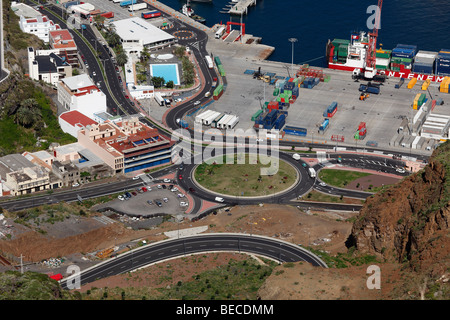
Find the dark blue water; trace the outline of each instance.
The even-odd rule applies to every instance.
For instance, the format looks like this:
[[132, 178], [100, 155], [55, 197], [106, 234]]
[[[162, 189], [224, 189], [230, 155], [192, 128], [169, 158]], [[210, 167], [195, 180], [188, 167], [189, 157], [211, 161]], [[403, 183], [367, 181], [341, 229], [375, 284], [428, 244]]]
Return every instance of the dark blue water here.
[[[366, 13], [368, 6], [377, 4], [377, 1], [356, 0], [314, 1], [290, 0], [257, 0], [257, 5], [249, 8], [249, 15], [244, 15], [242, 21], [245, 25], [246, 33], [262, 38], [262, 43], [276, 48], [269, 60], [291, 63], [292, 57], [292, 44], [287, 40], [292, 37], [299, 39], [294, 46], [294, 63], [298, 64], [305, 63], [321, 67], [325, 66], [325, 47], [327, 40], [336, 38], [349, 39], [351, 31], [368, 31], [367, 22], [372, 13]], [[450, 2], [446, 0], [385, 0], [383, 4], [378, 42], [385, 49], [393, 49], [398, 43], [417, 45], [419, 50], [438, 51], [443, 48], [450, 49]], [[211, 26], [217, 23], [231, 21], [240, 22], [241, 17], [220, 13], [231, 0], [213, 0], [213, 3], [190, 3], [195, 13], [207, 19], [206, 25]], [[159, 0], [177, 10], [186, 2], [179, 0]]]

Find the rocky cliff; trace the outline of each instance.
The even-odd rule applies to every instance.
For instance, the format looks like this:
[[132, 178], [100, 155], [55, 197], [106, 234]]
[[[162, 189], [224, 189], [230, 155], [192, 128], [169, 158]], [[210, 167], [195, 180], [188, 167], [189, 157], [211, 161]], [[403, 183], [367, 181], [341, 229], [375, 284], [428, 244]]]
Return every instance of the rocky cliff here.
[[355, 246], [359, 252], [373, 254], [386, 261], [409, 262], [414, 269], [422, 269], [430, 267], [440, 273], [448, 268], [450, 245], [449, 229], [450, 218], [450, 141], [448, 141], [435, 150], [426, 167], [415, 174], [406, 178], [394, 186], [367, 199], [355, 222], [347, 242], [348, 247]]

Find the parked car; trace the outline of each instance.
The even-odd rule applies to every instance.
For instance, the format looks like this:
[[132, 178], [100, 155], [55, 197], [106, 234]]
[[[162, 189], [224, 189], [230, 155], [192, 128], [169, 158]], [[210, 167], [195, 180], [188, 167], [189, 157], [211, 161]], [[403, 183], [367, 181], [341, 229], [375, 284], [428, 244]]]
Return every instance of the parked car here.
[[155, 202], [158, 207], [162, 207], [162, 203], [159, 201], [155, 200]]
[[148, 191], [146, 187], [142, 187], [141, 189], [143, 192], [147, 192]]
[[179, 175], [179, 180], [182, 180], [182, 175]]
[[134, 196], [135, 196], [138, 194], [134, 191], [130, 193]]
[[171, 180], [166, 178], [166, 179], [163, 180], [163, 182], [168, 183], [172, 182], [171, 181]]
[[138, 176], [135, 176], [131, 179], [136, 180], [137, 180], [141, 177]]
[[118, 198], [120, 201], [124, 201], [125, 199], [126, 198], [122, 195], [119, 195]]
[[150, 206], [151, 205], [153, 204], [152, 200], [148, 200], [147, 202]]
[[77, 187], [81, 185], [79, 183], [75, 183], [71, 186], [73, 187]]
[[160, 189], [163, 187], [161, 185], [157, 185], [157, 188]]
[[186, 197], [185, 196], [185, 195], [181, 193], [180, 193], [176, 195], [180, 198]]
[[401, 173], [405, 173], [405, 169], [401, 168], [397, 168], [396, 171], [397, 172]]
[[172, 192], [176, 192], [180, 190], [176, 187], [172, 188], [174, 189], [171, 189]]
[[166, 197], [162, 199], [164, 200], [163, 201], [166, 203], [170, 200]]
[[180, 202], [180, 206], [184, 207], [188, 206], [188, 203], [186, 202]]
[[167, 189], [167, 186], [166, 185], [162, 185], [163, 190], [164, 189]]

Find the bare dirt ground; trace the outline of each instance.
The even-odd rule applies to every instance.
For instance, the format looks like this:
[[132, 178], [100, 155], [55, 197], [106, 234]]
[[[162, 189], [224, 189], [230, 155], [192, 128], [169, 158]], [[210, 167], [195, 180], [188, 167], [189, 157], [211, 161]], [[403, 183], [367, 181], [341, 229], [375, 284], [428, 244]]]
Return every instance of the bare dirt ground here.
[[[372, 187], [379, 187], [385, 185], [389, 185], [397, 183], [402, 178], [397, 178], [380, 175], [370, 175], [365, 177], [359, 178], [349, 183], [346, 187], [347, 189], [360, 190], [365, 190], [369, 189], [370, 185], [372, 185]], [[357, 187], [358, 183], [360, 185]]]
[[[304, 212], [293, 206], [275, 205], [256, 206], [237, 206], [228, 211], [221, 209], [217, 215], [212, 214], [199, 221], [193, 222], [186, 220], [179, 225], [179, 229], [208, 226], [207, 232], [236, 232], [258, 234], [277, 238], [294, 243], [323, 249], [332, 254], [346, 251], [345, 242], [351, 230], [352, 223], [344, 221], [357, 213], [350, 212], [312, 211]], [[22, 253], [27, 261], [37, 261], [54, 257], [64, 257], [69, 260], [73, 257], [79, 257], [120, 243], [124, 243], [139, 239], [154, 241], [165, 239], [164, 231], [177, 230], [177, 224], [167, 221], [156, 228], [148, 230], [133, 230], [127, 228], [119, 222], [101, 226], [97, 221], [89, 223], [90, 218], [86, 218], [80, 225], [86, 226], [87, 232], [81, 232], [83, 228], [77, 229], [63, 224], [74, 223], [70, 220], [56, 223], [50, 228], [61, 228], [60, 231], [49, 231], [46, 235], [33, 231], [25, 232], [13, 239], [0, 241], [0, 252], [18, 256]], [[301, 264], [297, 263], [291, 268], [287, 268], [282, 265], [277, 267], [260, 290], [259, 294], [262, 299], [380, 299], [382, 295], [379, 290], [369, 290], [364, 286], [367, 278], [364, 266], [344, 269], [329, 269], [315, 268], [306, 263]], [[180, 281], [188, 281], [194, 275], [228, 263], [230, 259], [238, 260], [250, 258], [244, 254], [223, 253], [202, 255], [201, 263], [194, 256], [172, 260], [163, 264], [154, 265], [129, 274], [119, 275], [96, 281], [83, 287], [81, 292], [93, 287], [140, 287], [146, 290], [173, 285]], [[162, 266], [171, 265], [170, 278]], [[55, 270], [47, 269], [40, 272], [51, 272]], [[65, 229], [68, 236], [63, 235]]]

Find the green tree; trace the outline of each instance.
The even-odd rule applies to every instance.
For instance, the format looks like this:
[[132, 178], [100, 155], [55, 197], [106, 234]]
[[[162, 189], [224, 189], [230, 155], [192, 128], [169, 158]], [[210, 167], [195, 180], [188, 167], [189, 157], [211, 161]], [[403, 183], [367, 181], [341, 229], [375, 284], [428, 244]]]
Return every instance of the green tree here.
[[109, 46], [114, 48], [120, 45], [121, 43], [121, 39], [119, 35], [113, 30], [112, 30], [106, 35], [105, 39], [108, 43]]
[[30, 127], [34, 124], [42, 119], [41, 111], [35, 99], [31, 98], [27, 98], [20, 103], [20, 107], [17, 110], [15, 116], [15, 122], [25, 127]]
[[179, 46], [175, 48], [173, 52], [174, 52], [174, 55], [180, 59], [185, 55], [186, 47], [182, 46]]
[[174, 82], [171, 80], [167, 82], [166, 85], [167, 88], [174, 88]]
[[147, 63], [150, 58], [150, 54], [147, 47], [143, 47], [145, 48], [142, 50], [140, 58], [141, 62], [146, 63]]
[[118, 65], [122, 66], [126, 64], [128, 61], [128, 56], [123, 52], [122, 52], [117, 55], [116, 60], [118, 64]]
[[166, 80], [162, 77], [153, 77], [152, 80], [154, 86], [157, 87], [162, 87], [164, 85], [165, 81]]

